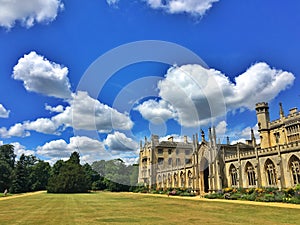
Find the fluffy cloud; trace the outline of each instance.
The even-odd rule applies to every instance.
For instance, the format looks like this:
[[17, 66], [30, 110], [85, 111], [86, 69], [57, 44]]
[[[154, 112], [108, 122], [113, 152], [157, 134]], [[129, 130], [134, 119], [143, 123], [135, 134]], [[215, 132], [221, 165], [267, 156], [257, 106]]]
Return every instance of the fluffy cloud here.
[[105, 146], [106, 144], [110, 150], [115, 151], [134, 151], [138, 149], [138, 144], [130, 138], [126, 137], [126, 135], [122, 133], [118, 132], [114, 132], [113, 134], [109, 134], [104, 142]]
[[[151, 8], [156, 9], [161, 9], [165, 11], [170, 14], [185, 13], [189, 14], [193, 16], [202, 16], [212, 7], [213, 3], [220, 1], [218, 0], [140, 0], [147, 3]], [[116, 5], [119, 1], [120, 0], [106, 0], [109, 5]]]
[[[184, 137], [177, 134], [172, 134], [162, 137], [160, 137], [159, 141], [168, 141], [169, 138], [172, 137], [174, 142], [182, 142], [184, 141]], [[190, 142], [191, 144], [192, 140], [189, 136], [187, 136], [188, 140], [187, 138], [188, 142]]]
[[30, 131], [35, 131], [40, 133], [49, 134], [55, 134], [57, 135], [61, 133], [58, 130], [61, 125], [52, 120], [48, 118], [38, 118], [37, 120], [33, 121], [26, 121], [22, 123], [18, 123], [12, 126], [8, 129], [4, 127], [0, 128], [0, 135], [2, 138], [19, 137], [25, 137], [30, 136]]
[[203, 16], [206, 12], [208, 10], [212, 7], [212, 4], [219, 1], [220, 0], [142, 0], [147, 2], [149, 6], [155, 9], [162, 9], [169, 13], [173, 14], [176, 13], [186, 13], [190, 14], [194, 16]]
[[61, 0], [24, 0], [20, 1], [12, 0], [0, 0], [0, 26], [4, 27], [9, 29], [13, 27], [17, 21], [27, 28], [32, 27], [36, 23], [45, 23], [53, 21], [56, 17], [59, 11], [63, 9], [64, 6]]
[[3, 138], [9, 138], [13, 136], [16, 137], [25, 137], [30, 135], [31, 134], [27, 131], [25, 131], [25, 127], [20, 123], [18, 123], [12, 126], [8, 129], [4, 127], [0, 128], [0, 136]]
[[161, 123], [162, 120], [165, 121], [174, 117], [176, 113], [171, 104], [170, 104], [163, 100], [158, 101], [158, 102], [154, 100], [150, 100], [146, 101], [134, 108], [134, 110], [136, 110], [140, 112], [143, 116], [146, 119], [150, 121], [155, 124], [157, 123]]
[[10, 143], [14, 146], [14, 152], [16, 155], [18, 159], [22, 154], [27, 155], [35, 155], [35, 151], [31, 150], [27, 150], [25, 146], [21, 145], [19, 142], [12, 142], [14, 143]]
[[[206, 69], [198, 65], [186, 65], [179, 67], [173, 67], [169, 69], [164, 79], [158, 83], [160, 101], [155, 103], [151, 99], [136, 107], [144, 118], [151, 121], [159, 115], [151, 112], [157, 108], [152, 108], [159, 106], [159, 112], [168, 112], [181, 125], [187, 127], [195, 127], [210, 122], [212, 118], [223, 116], [229, 111], [246, 108], [251, 110], [255, 108], [255, 103], [262, 101], [269, 101], [275, 98], [281, 92], [293, 84], [295, 77], [292, 73], [271, 68], [265, 63], [261, 62], [253, 65], [242, 74], [235, 78], [235, 83], [231, 82], [228, 77], [223, 74], [219, 71], [212, 69]], [[160, 104], [161, 100], [170, 104]], [[169, 118], [165, 116], [164, 119]]]
[[217, 136], [220, 135], [224, 135], [226, 132], [228, 123], [227, 125], [226, 121], [222, 121], [218, 123], [215, 129], [216, 131]]
[[64, 107], [61, 105], [57, 105], [59, 106], [52, 107], [46, 104], [45, 107], [45, 109], [51, 112], [60, 113], [64, 111]]
[[1, 103], [0, 106], [0, 118], [8, 118], [9, 116], [10, 110], [7, 110]]
[[59, 134], [58, 129], [61, 124], [58, 124], [54, 122], [50, 119], [46, 118], [38, 118], [37, 120], [29, 122], [29, 121], [24, 122], [23, 125], [24, 129], [27, 130], [32, 130], [40, 133], [49, 134]]
[[[60, 113], [50, 118], [39, 118], [33, 121], [26, 121], [22, 123], [18, 123], [9, 128], [8, 130], [4, 127], [0, 128], [0, 136], [3, 138], [8, 138], [14, 136], [20, 137], [29, 136], [31, 131], [47, 134], [52, 134], [59, 135], [65, 128], [69, 127], [80, 130], [96, 130], [103, 133], [109, 132], [112, 130], [129, 130], [133, 127], [133, 123], [127, 114], [123, 114], [112, 108], [90, 97], [87, 92], [79, 92], [76, 94], [72, 94], [72, 99], [67, 100], [70, 106], [68, 106]], [[52, 110], [55, 108], [57, 112], [62, 107], [48, 107], [47, 108]]]
[[101, 159], [109, 159], [110, 157], [109, 153], [105, 151], [105, 148], [103, 143], [97, 140], [88, 137], [82, 136], [70, 137], [69, 143], [62, 139], [52, 141], [47, 143], [42, 146], [38, 146], [36, 153], [41, 156], [51, 159], [51, 162], [55, 162], [56, 160], [63, 159], [63, 160], [68, 159], [72, 152], [76, 151], [80, 153], [82, 163], [88, 162], [89, 163]]
[[[64, 123], [69, 125], [76, 129], [97, 130], [104, 133], [109, 132], [114, 129], [119, 130], [129, 130], [133, 127], [133, 123], [127, 114], [123, 114], [112, 108], [104, 104], [97, 100], [90, 97], [87, 92], [80, 91], [76, 94], [73, 94], [70, 102], [71, 110], [66, 108], [65, 112], [55, 117], [55, 119], [60, 119], [64, 118], [69, 120], [69, 117], [63, 114], [68, 114], [72, 111], [71, 119], [72, 117], [72, 121], [65, 121]], [[72, 122], [72, 124], [68, 124], [68, 122]]]
[[52, 96], [60, 98], [70, 98], [71, 96], [70, 85], [68, 77], [68, 68], [55, 63], [48, 60], [42, 56], [37, 54], [37, 53], [33, 51], [18, 60], [18, 64], [14, 66], [12, 77], [17, 80], [23, 81], [24, 86], [26, 90], [43, 94], [48, 96]]
[[258, 126], [257, 124], [253, 127], [247, 127], [240, 131], [232, 133], [228, 135], [230, 138], [231, 144], [234, 144], [239, 142], [244, 143], [247, 141], [245, 140], [250, 140], [251, 138], [251, 129], [253, 130], [255, 138], [256, 138], [256, 143], [259, 144], [260, 142], [259, 134], [258, 130]]

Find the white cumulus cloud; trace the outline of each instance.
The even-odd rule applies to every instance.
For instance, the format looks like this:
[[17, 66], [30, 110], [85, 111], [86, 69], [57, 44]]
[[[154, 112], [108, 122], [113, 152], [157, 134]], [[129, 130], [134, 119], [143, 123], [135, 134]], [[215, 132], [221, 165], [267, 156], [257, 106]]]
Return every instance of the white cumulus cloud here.
[[[159, 9], [163, 10], [168, 13], [172, 14], [185, 13], [189, 14], [193, 16], [202, 16], [212, 7], [213, 3], [220, 1], [218, 0], [141, 0], [139, 1], [146, 2], [148, 6], [154, 9]], [[114, 6], [120, 1], [118, 0], [106, 0], [107, 3]]]
[[27, 148], [18, 142], [12, 142], [14, 143], [10, 143], [14, 146], [14, 152], [16, 155], [18, 159], [22, 154], [29, 156], [27, 155], [35, 155], [35, 151], [26, 149]]
[[[89, 96], [87, 92], [78, 91], [80, 92], [72, 95], [72, 99], [70, 102], [70, 109], [67, 108], [65, 111], [67, 114], [72, 113], [71, 118], [72, 121], [65, 121], [65, 124], [72, 123], [68, 125], [76, 129], [93, 130], [97, 130], [100, 132], [105, 133], [109, 132], [114, 129], [117, 130], [129, 130], [133, 127], [133, 123], [128, 115], [121, 113], [114, 109]], [[62, 115], [57, 115], [54, 119], [64, 119], [69, 120], [70, 118], [69, 116], [64, 115], [65, 113], [60, 114]]]
[[64, 6], [61, 0], [18, 0], [20, 1], [14, 0], [0, 0], [0, 26], [4, 27], [8, 29], [12, 28], [16, 22], [20, 22], [21, 25], [27, 27], [27, 28], [31, 27], [36, 23], [47, 23], [53, 21], [57, 16], [58, 12], [62, 10]]
[[108, 133], [114, 130], [129, 130], [133, 127], [133, 123], [128, 114], [118, 112], [117, 110], [112, 108], [89, 96], [87, 92], [81, 92], [81, 91], [76, 94], [72, 94], [72, 99], [68, 99], [67, 101], [70, 105], [64, 108], [59, 106], [55, 107], [45, 106], [48, 110], [57, 112], [62, 110], [63, 111], [49, 118], [38, 118], [33, 121], [25, 121], [14, 125], [8, 129], [4, 127], [0, 128], [0, 136], [3, 138], [8, 138], [13, 136], [20, 137], [29, 136], [31, 131], [33, 131], [45, 134], [51, 134], [58, 135], [68, 127], [80, 130], [86, 130], [91, 131], [96, 130], [102, 133]]
[[10, 110], [7, 110], [1, 103], [0, 106], [0, 118], [8, 118], [9, 116]]
[[135, 151], [139, 148], [137, 143], [133, 140], [132, 139], [127, 137], [124, 133], [117, 132], [117, 131], [112, 134], [109, 134], [104, 142], [105, 146], [106, 144], [110, 150], [115, 151]]
[[27, 131], [25, 129], [24, 125], [20, 123], [16, 123], [16, 124], [12, 126], [8, 129], [4, 127], [0, 128], [0, 135], [2, 138], [19, 137], [25, 137], [30, 135], [31, 134]]
[[46, 104], [45, 107], [45, 109], [51, 112], [60, 113], [64, 111], [64, 107], [61, 105], [57, 105], [59, 106], [52, 107]]
[[33, 51], [19, 59], [17, 65], [14, 66], [12, 77], [17, 80], [23, 81], [24, 86], [26, 90], [43, 94], [49, 96], [60, 98], [68, 98], [71, 96], [70, 85], [68, 77], [68, 68], [55, 63], [50, 61], [37, 53]]
[[64, 139], [54, 140], [46, 143], [42, 146], [37, 146], [37, 155], [45, 157], [51, 159], [51, 162], [55, 162], [55, 160], [64, 159], [62, 160], [68, 159], [72, 152], [76, 151], [80, 153], [82, 163], [86, 162], [90, 163], [97, 160], [104, 159], [109, 159], [110, 157], [109, 153], [105, 151], [105, 148], [103, 143], [97, 140], [84, 136], [77, 136], [75, 137], [71, 137], [68, 144]]
[[161, 120], [165, 121], [174, 117], [175, 115], [175, 111], [172, 106], [172, 105], [163, 100], [157, 101], [151, 99], [151, 100], [146, 101], [134, 108], [134, 110], [136, 110], [140, 112], [143, 116], [146, 119], [150, 121], [155, 124], [157, 123], [161, 123]]
[[230, 138], [231, 144], [235, 144], [239, 142], [242, 143], [246, 143], [246, 140], [250, 140], [251, 138], [251, 129], [253, 130], [255, 138], [256, 138], [256, 143], [259, 144], [260, 142], [259, 134], [258, 129], [258, 125], [256, 124], [255, 126], [251, 127], [249, 126], [245, 128], [240, 131], [236, 132], [233, 132], [228, 135]]
[[211, 8], [213, 3], [220, 1], [218, 0], [142, 0], [147, 2], [149, 6], [155, 9], [162, 9], [169, 13], [173, 14], [176, 13], [187, 13], [196, 16], [202, 16]]
[[[151, 121], [159, 116], [155, 111], [164, 112], [168, 112], [168, 115], [173, 115], [173, 118], [181, 125], [187, 127], [195, 127], [210, 122], [212, 118], [223, 116], [229, 111], [233, 111], [237, 109], [246, 109], [254, 110], [256, 102], [264, 101], [268, 102], [276, 97], [279, 93], [292, 85], [294, 81], [295, 77], [292, 73], [272, 68], [264, 62], [260, 62], [253, 65], [245, 72], [235, 78], [235, 83], [231, 82], [228, 77], [219, 71], [212, 69], [206, 69], [198, 65], [186, 65], [179, 67], [173, 67], [169, 69], [164, 79], [158, 82], [159, 96], [162, 99], [154, 103], [153, 100], [149, 100], [136, 107], [144, 118]], [[161, 114], [163, 119], [168, 119], [165, 114]], [[160, 104], [161, 100], [170, 104]]]

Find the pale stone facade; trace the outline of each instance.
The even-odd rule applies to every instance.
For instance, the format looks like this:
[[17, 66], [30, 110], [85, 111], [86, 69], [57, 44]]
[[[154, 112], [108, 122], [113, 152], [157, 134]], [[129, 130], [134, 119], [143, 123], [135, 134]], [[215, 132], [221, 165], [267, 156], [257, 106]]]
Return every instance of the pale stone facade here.
[[139, 169], [139, 181], [150, 186], [155, 186], [159, 188], [190, 188], [200, 193], [220, 191], [224, 187], [240, 187], [244, 188], [255, 187], [276, 187], [280, 189], [294, 186], [300, 182], [300, 112], [295, 108], [291, 109], [285, 117], [281, 103], [279, 112], [280, 118], [274, 121], [270, 121], [269, 108], [267, 103], [256, 103], [256, 111], [260, 137], [260, 144], [257, 144], [252, 130], [251, 133], [251, 139], [244, 143], [230, 144], [228, 139], [226, 144], [217, 143], [215, 128], [209, 129], [209, 136], [207, 141], [202, 130], [201, 135], [201, 140], [199, 141], [198, 135], [194, 135], [192, 143], [188, 143], [187, 138], [181, 142], [174, 142], [172, 138], [167, 141], [159, 142], [158, 136], [153, 135], [149, 142], [146, 138], [144, 145], [141, 143]]

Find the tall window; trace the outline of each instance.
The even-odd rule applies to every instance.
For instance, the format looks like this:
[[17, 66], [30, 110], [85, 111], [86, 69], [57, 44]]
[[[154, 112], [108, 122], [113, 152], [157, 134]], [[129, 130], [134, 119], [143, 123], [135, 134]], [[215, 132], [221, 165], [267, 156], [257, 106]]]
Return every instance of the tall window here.
[[174, 186], [177, 187], [178, 185], [178, 177], [177, 173], [174, 173]]
[[299, 158], [293, 155], [290, 160], [290, 161], [289, 165], [292, 176], [294, 186], [295, 185], [300, 183], [300, 162]]
[[162, 186], [162, 180], [160, 174], [158, 177], [158, 188], [161, 188]]
[[189, 169], [188, 174], [188, 186], [191, 187], [192, 187], [192, 173]]
[[246, 170], [248, 181], [248, 185], [250, 186], [254, 186], [256, 185], [255, 176], [255, 171], [253, 166], [249, 161], [246, 165]]
[[231, 165], [230, 168], [231, 184], [233, 186], [237, 186], [237, 181], [238, 175], [236, 167], [233, 165]]
[[181, 186], [182, 187], [184, 187], [185, 183], [185, 175], [182, 171], [180, 174]]
[[168, 184], [170, 188], [172, 184], [172, 178], [171, 174], [168, 174]]
[[158, 158], [158, 165], [163, 165], [164, 159], [165, 158]]
[[163, 176], [163, 182], [165, 188], [167, 185], [167, 179], [165, 173]]
[[274, 163], [269, 159], [266, 162], [265, 167], [267, 178], [267, 184], [270, 186], [275, 186], [277, 183], [276, 171]]
[[158, 149], [158, 154], [163, 154], [163, 149]]
[[180, 166], [181, 162], [180, 164], [180, 158], [176, 158], [176, 166]]

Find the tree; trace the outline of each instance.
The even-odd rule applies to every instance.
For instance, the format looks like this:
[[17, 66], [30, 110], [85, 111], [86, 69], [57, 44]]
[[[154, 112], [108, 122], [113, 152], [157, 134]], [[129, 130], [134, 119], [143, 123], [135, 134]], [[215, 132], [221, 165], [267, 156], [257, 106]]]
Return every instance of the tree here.
[[49, 163], [41, 160], [37, 160], [39, 161], [29, 168], [30, 170], [29, 178], [28, 179], [29, 185], [29, 189], [30, 191], [34, 191], [45, 190], [48, 183], [48, 180], [50, 176], [50, 172], [51, 168]]
[[8, 163], [11, 168], [15, 167], [14, 166], [16, 154], [15, 156], [14, 151], [14, 146], [10, 144], [6, 144], [1, 146], [0, 147], [0, 160], [2, 160]]
[[90, 179], [82, 165], [80, 163], [79, 155], [77, 152], [73, 152], [68, 161], [64, 162], [59, 162], [55, 167], [56, 171], [52, 171], [51, 175], [48, 182], [47, 191], [51, 193], [83, 193], [88, 192], [91, 187]]
[[16, 167], [13, 174], [13, 179], [11, 189], [10, 187], [10, 192], [15, 193], [19, 193], [26, 192], [29, 190], [28, 185], [28, 175], [29, 175], [28, 171], [26, 167], [26, 157], [23, 153], [20, 157], [19, 161], [17, 162]]
[[15, 159], [16, 155], [14, 153], [14, 146], [9, 144], [4, 145], [0, 146], [0, 192], [2, 192], [7, 189], [11, 186], [12, 175], [14, 167]]

